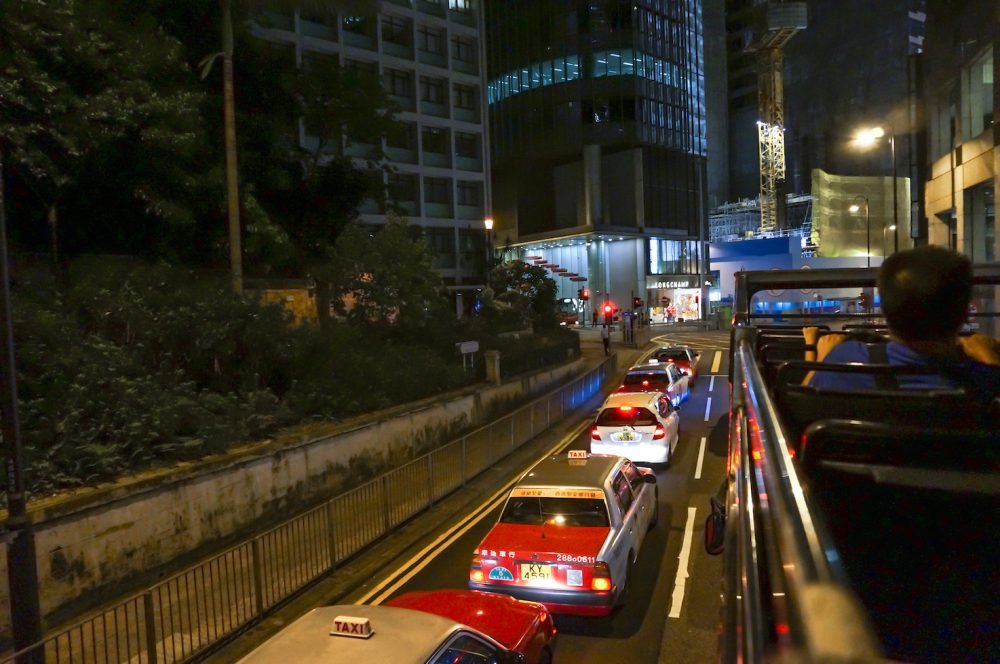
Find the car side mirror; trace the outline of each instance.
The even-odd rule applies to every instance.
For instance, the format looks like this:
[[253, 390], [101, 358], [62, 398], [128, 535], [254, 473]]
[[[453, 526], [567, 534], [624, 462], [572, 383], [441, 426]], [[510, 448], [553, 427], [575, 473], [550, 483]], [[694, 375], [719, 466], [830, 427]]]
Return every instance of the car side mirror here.
[[681, 406], [677, 405], [673, 407], [673, 409], [675, 412], [679, 412], [680, 411], [680, 407]]
[[714, 496], [710, 498], [711, 509], [705, 523], [705, 548], [707, 553], [711, 555], [719, 555], [724, 551], [725, 543], [725, 529], [726, 517], [725, 508], [722, 502]]
[[645, 473], [641, 475], [643, 483], [653, 484], [657, 484], [657, 479], [655, 475], [651, 473]]

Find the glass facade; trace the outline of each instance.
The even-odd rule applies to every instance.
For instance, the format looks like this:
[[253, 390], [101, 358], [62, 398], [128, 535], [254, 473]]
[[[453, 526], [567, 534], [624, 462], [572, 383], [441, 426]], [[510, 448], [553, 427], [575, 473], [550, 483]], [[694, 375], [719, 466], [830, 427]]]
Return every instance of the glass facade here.
[[696, 0], [665, 0], [584, 2], [577, 0], [498, 0], [486, 4], [487, 90], [494, 191], [494, 214], [502, 226], [505, 214], [516, 220], [519, 237], [611, 227], [634, 231], [647, 228], [668, 230], [694, 241], [700, 237], [705, 220], [707, 134], [701, 4]]

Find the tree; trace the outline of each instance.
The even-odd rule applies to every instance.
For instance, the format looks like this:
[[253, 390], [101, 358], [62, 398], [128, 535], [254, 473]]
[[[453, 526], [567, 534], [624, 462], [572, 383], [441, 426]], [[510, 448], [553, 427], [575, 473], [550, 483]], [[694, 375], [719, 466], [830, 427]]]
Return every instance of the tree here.
[[507, 303], [526, 320], [542, 326], [556, 324], [556, 302], [557, 286], [542, 267], [531, 265], [519, 260], [513, 260], [497, 266], [490, 272], [489, 283], [494, 292], [494, 297], [497, 301]]
[[[54, 264], [60, 262], [60, 206], [67, 193], [107, 155], [126, 145], [139, 145], [158, 162], [178, 164], [189, 162], [200, 140], [197, 107], [202, 97], [194, 87], [183, 85], [191, 77], [182, 59], [180, 44], [151, 25], [140, 21], [127, 24], [117, 20], [115, 4], [101, 0], [85, 3], [60, 0], [44, 3], [13, 0], [0, 13], [0, 40], [5, 44], [0, 60], [5, 75], [0, 78], [0, 148], [8, 154], [11, 167], [42, 204], [50, 231], [50, 248]], [[146, 178], [129, 180], [127, 194], [149, 217], [188, 224], [187, 206], [178, 202], [177, 191], [163, 186], [162, 172], [153, 172]], [[174, 171], [174, 183], [183, 173]]]
[[377, 229], [355, 224], [347, 227], [337, 240], [334, 259], [323, 277], [330, 282], [334, 308], [356, 324], [419, 326], [431, 315], [437, 314], [443, 303], [441, 278], [432, 266], [432, 257], [418, 227], [410, 226], [400, 217], [390, 214], [385, 225]]

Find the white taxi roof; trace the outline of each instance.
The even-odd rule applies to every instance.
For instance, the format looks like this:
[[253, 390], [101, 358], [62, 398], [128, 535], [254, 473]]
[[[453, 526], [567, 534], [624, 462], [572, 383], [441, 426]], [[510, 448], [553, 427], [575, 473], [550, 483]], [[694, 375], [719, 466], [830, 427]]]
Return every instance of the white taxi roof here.
[[[294, 621], [242, 659], [238, 664], [287, 664], [291, 662], [306, 664], [330, 664], [366, 662], [391, 662], [403, 664], [424, 664], [453, 632], [465, 626], [441, 616], [414, 610], [387, 606], [339, 605], [316, 608]], [[344, 616], [369, 621], [373, 633], [367, 638], [333, 635], [335, 618]]]
[[621, 407], [625, 406], [640, 407], [655, 407], [662, 394], [657, 392], [621, 392], [610, 394], [602, 405], [601, 410], [612, 407]]

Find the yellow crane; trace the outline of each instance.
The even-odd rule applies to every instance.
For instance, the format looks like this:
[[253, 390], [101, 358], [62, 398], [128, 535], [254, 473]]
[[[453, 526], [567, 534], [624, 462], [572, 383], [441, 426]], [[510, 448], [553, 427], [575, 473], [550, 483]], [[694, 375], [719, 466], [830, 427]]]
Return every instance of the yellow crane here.
[[752, 38], [746, 49], [755, 53], [758, 75], [758, 135], [760, 178], [760, 195], [761, 231], [775, 230], [778, 226], [778, 193], [785, 179], [783, 72], [783, 48], [792, 37], [807, 25], [807, 10], [805, 2], [786, 2], [778, 0], [755, 0]]

